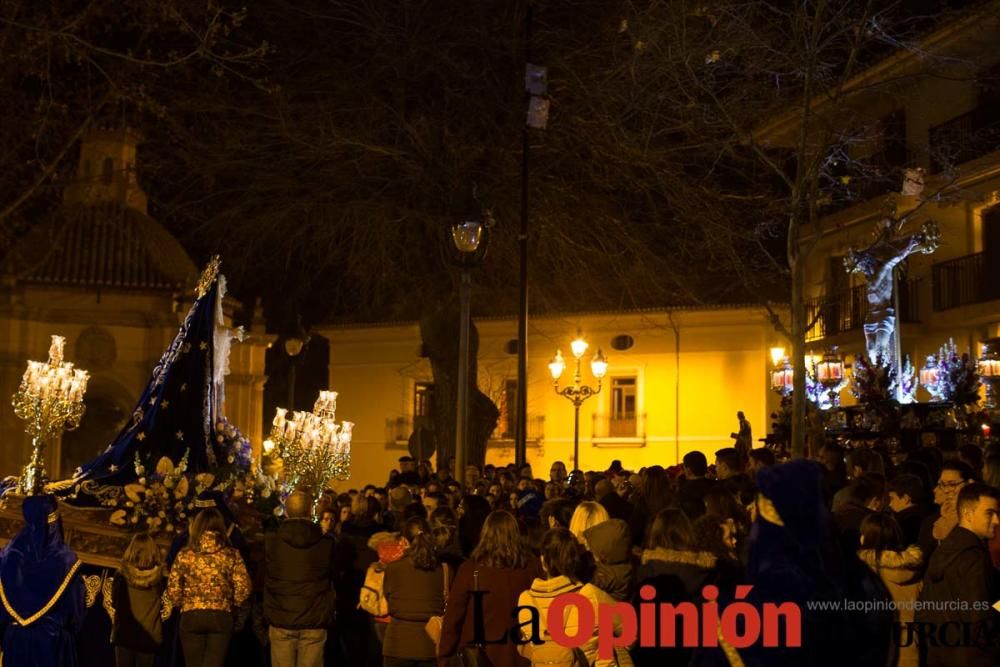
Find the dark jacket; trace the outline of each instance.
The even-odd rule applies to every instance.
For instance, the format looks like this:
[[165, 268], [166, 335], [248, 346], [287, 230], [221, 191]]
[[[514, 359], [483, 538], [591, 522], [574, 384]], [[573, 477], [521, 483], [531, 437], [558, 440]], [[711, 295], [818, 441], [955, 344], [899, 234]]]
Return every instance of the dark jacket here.
[[634, 509], [631, 504], [615, 492], [609, 492], [598, 501], [607, 511], [610, 518], [614, 519], [631, 520]]
[[443, 615], [445, 605], [444, 584], [444, 567], [439, 564], [433, 571], [416, 568], [410, 556], [386, 566], [383, 587], [383, 591], [387, 601], [391, 620], [387, 627], [383, 645], [383, 656], [419, 660], [430, 660], [435, 658], [435, 647], [425, 630], [426, 623], [432, 616]]
[[926, 515], [926, 512], [920, 507], [915, 505], [894, 514], [896, 519], [902, 529], [904, 536], [904, 540], [907, 546], [918, 545], [920, 538], [920, 529]]
[[163, 642], [163, 623], [161, 617], [161, 599], [165, 586], [164, 572], [159, 566], [144, 570], [137, 569], [125, 563], [118, 575], [113, 578], [111, 601], [114, 611], [111, 639], [112, 644], [141, 653], [155, 653]]
[[674, 507], [683, 510], [692, 522], [706, 512], [704, 501], [707, 492], [716, 482], [711, 479], [703, 477], [682, 481], [674, 500]]
[[714, 576], [713, 572], [718, 559], [710, 552], [690, 551], [657, 548], [643, 551], [640, 565], [637, 571], [638, 586], [652, 584], [659, 590], [659, 584], [666, 584], [663, 592], [670, 591], [669, 599], [673, 601], [688, 601], [700, 597], [703, 586], [712, 582]]
[[[656, 592], [656, 604], [671, 604], [675, 607], [683, 602], [698, 603], [702, 600], [702, 587], [715, 581], [714, 569], [717, 561], [715, 556], [707, 552], [685, 551], [658, 548], [643, 551], [640, 565], [637, 571], [637, 587], [651, 585]], [[636, 667], [657, 666], [667, 664], [686, 665], [692, 654], [691, 650], [680, 646], [650, 647], [635, 646], [632, 650], [632, 657]], [[674, 622], [678, 637], [682, 637], [681, 622], [679, 618]], [[643, 602], [636, 594], [635, 603], [639, 604]]]
[[860, 531], [861, 525], [865, 518], [872, 513], [870, 509], [853, 500], [849, 500], [833, 513], [833, 519], [839, 535], [841, 544], [852, 551], [860, 548]]
[[[968, 610], [934, 608], [924, 603], [917, 611], [914, 619], [920, 623], [935, 623], [939, 629], [943, 623], [969, 624], [972, 638], [989, 629], [994, 633], [999, 629], [995, 622], [996, 612], [987, 606], [998, 598], [996, 577], [985, 542], [965, 528], [959, 526], [954, 528], [935, 550], [928, 565], [919, 599], [922, 602], [952, 603], [957, 600], [969, 602]], [[1000, 647], [953, 646], [949, 647], [928, 645], [926, 649], [927, 665], [931, 667], [961, 666], [966, 667], [991, 667], [1000, 663]], [[972, 609], [973, 601], [986, 601], [986, 609]], [[966, 627], [951, 632], [960, 638]]]
[[334, 556], [334, 540], [323, 535], [319, 526], [307, 519], [289, 519], [282, 522], [276, 530], [265, 537], [266, 561], [266, 577], [264, 601], [264, 612], [273, 627], [287, 629], [323, 629], [332, 622], [335, 606], [335, 594], [333, 590]]
[[523, 569], [501, 569], [478, 565], [471, 561], [464, 562], [459, 569], [452, 586], [443, 625], [440, 652], [442, 657], [450, 657], [456, 654], [460, 648], [472, 644], [475, 620], [474, 607], [475, 574], [478, 570], [479, 590], [486, 592], [480, 597], [484, 635], [488, 641], [508, 637], [505, 643], [489, 644], [484, 649], [492, 667], [528, 667], [529, 661], [519, 655], [516, 645], [509, 640], [509, 630], [513, 623], [512, 612], [517, 605], [520, 593], [530, 587], [533, 580], [544, 575], [538, 559], [532, 559]]
[[596, 567], [590, 583], [604, 591], [618, 601], [631, 600], [635, 587], [635, 567], [631, 555], [631, 533], [627, 523], [620, 519], [609, 519], [586, 530], [583, 535], [589, 549], [595, 555]]

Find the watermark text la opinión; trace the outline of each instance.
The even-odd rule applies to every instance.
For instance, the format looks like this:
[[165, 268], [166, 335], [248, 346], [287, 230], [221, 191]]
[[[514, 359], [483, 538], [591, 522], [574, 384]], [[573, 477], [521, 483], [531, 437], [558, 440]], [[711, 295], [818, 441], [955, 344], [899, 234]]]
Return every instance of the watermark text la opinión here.
[[[655, 603], [656, 591], [652, 585], [644, 585], [639, 590], [640, 604], [622, 602], [598, 604], [596, 614], [591, 600], [579, 593], [565, 593], [555, 597], [546, 612], [546, 626], [553, 641], [566, 648], [580, 648], [593, 638], [596, 623], [599, 659], [613, 659], [615, 648], [630, 646], [635, 643], [644, 648], [667, 647], [697, 648], [719, 646], [719, 637], [735, 649], [746, 648], [759, 643], [765, 647], [801, 647], [801, 608], [794, 602], [754, 604], [746, 601], [753, 587], [749, 585], [736, 586], [735, 599], [720, 610], [717, 600], [719, 592], [716, 586], [709, 585], [702, 588], [703, 602]], [[486, 637], [483, 603], [488, 591], [469, 591], [473, 598], [473, 642], [480, 645], [511, 643], [543, 645], [541, 634], [541, 612], [535, 606], [518, 606], [513, 611], [514, 624], [502, 637]], [[565, 629], [565, 614], [573, 609], [578, 617], [577, 632], [571, 636]], [[620, 624], [620, 633], [615, 633], [615, 626]]]

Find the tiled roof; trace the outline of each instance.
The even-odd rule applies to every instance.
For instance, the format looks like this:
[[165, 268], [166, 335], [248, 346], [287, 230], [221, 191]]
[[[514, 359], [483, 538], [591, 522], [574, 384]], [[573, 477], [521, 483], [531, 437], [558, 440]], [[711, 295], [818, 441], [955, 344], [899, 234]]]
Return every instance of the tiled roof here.
[[16, 243], [4, 260], [4, 273], [12, 274], [18, 282], [41, 284], [92, 287], [177, 290], [190, 285], [197, 276], [197, 268], [179, 242], [156, 221], [136, 210], [116, 204], [97, 204], [83, 207], [73, 206], [63, 208], [57, 215], [38, 225]]

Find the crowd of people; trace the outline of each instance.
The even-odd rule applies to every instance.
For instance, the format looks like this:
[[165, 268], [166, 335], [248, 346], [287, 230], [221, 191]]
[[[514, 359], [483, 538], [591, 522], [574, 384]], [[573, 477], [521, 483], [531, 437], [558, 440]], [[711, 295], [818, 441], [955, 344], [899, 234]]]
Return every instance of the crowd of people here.
[[[152, 537], [137, 534], [125, 554], [112, 591], [117, 665], [186, 664], [190, 667], [263, 664], [279, 667], [354, 665], [394, 667], [471, 666], [822, 665], [981, 666], [1000, 664], [1000, 636], [992, 604], [998, 600], [1000, 448], [967, 445], [952, 453], [924, 447], [896, 460], [878, 448], [841, 449], [832, 443], [808, 459], [776, 463], [771, 449], [719, 449], [711, 466], [701, 451], [684, 455], [682, 475], [655, 465], [631, 472], [615, 460], [605, 472], [571, 472], [558, 460], [541, 480], [530, 466], [468, 466], [461, 484], [450, 468], [402, 457], [385, 486], [324, 492], [318, 500], [298, 491], [284, 501], [284, 518], [265, 536], [262, 562], [255, 562], [224, 499], [211, 495], [164, 560]], [[24, 501], [25, 528], [0, 555], [0, 640], [6, 665], [75, 665], [73, 638], [79, 632], [83, 593], [75, 578], [78, 561], [62, 542], [55, 503], [42, 495]], [[597, 625], [589, 632], [584, 609], [569, 605], [555, 634], [547, 611], [564, 593], [577, 593], [594, 610], [613, 603], [705, 604], [708, 590], [720, 609], [737, 599], [760, 607], [768, 603], [797, 603], [801, 614], [801, 644], [740, 646], [700, 638], [698, 646], [622, 641], [610, 655], [598, 651]], [[683, 615], [676, 615], [668, 636], [684, 637]], [[586, 634], [577, 648], [555, 639]], [[44, 657], [33, 647], [45, 643]]]

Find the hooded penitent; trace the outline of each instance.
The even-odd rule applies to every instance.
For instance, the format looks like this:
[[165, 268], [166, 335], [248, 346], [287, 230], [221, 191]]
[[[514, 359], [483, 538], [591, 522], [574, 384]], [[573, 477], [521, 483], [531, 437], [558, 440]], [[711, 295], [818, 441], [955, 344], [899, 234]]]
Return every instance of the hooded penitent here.
[[83, 614], [83, 584], [77, 573], [80, 563], [75, 554], [63, 541], [62, 526], [55, 499], [48, 495], [26, 497], [22, 507], [24, 526], [0, 553], [0, 625], [3, 629], [2, 648], [6, 664], [23, 666], [48, 665], [60, 667], [76, 664], [73, 633]]
[[764, 468], [757, 475], [759, 515], [751, 531], [746, 583], [754, 585], [747, 600], [762, 610], [764, 604], [791, 602], [798, 605], [801, 618], [801, 646], [768, 648], [758, 645], [738, 651], [745, 664], [775, 667], [798, 665], [823, 665], [884, 666], [888, 657], [892, 614], [817, 610], [808, 608], [809, 602], [847, 599], [888, 603], [888, 593], [877, 577], [850, 552], [846, 557], [838, 542], [822, 492], [823, 473], [820, 464], [807, 460], [795, 460], [788, 463]]

